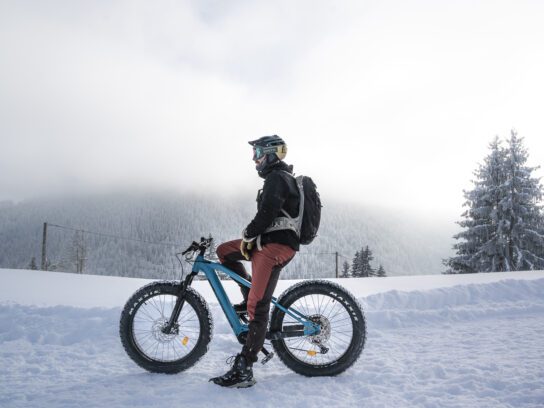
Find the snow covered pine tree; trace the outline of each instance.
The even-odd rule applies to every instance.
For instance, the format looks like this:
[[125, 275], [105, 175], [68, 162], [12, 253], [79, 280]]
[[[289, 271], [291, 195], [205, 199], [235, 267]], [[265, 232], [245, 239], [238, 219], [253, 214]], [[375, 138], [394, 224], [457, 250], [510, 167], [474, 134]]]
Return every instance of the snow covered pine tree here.
[[352, 267], [352, 277], [364, 277], [375, 276], [376, 273], [370, 263], [374, 259], [372, 251], [371, 251], [368, 246], [362, 248], [361, 251], [357, 251], [353, 260]]
[[368, 277], [375, 276], [376, 274], [373, 268], [370, 263], [374, 258], [372, 251], [369, 249], [368, 244], [366, 247], [361, 250], [360, 254], [362, 274], [363, 277]]
[[539, 180], [532, 177], [532, 172], [538, 167], [526, 167], [528, 154], [522, 143], [523, 139], [518, 137], [513, 130], [506, 149], [502, 147], [497, 136], [490, 145], [490, 153], [475, 172], [474, 189], [463, 193], [467, 201], [463, 204], [468, 208], [462, 215], [465, 219], [457, 223], [466, 229], [453, 237], [460, 241], [453, 246], [458, 255], [443, 261], [445, 265], [450, 268], [447, 273], [465, 273], [544, 269], [543, 253], [544, 243], [542, 207], [539, 203], [543, 194]]
[[505, 227], [508, 232], [506, 236], [507, 270], [527, 270], [544, 269], [543, 251], [544, 247], [544, 232], [541, 228], [543, 216], [541, 202], [543, 194], [542, 186], [537, 178], [532, 177], [532, 172], [539, 167], [529, 167], [525, 165], [528, 157], [527, 151], [523, 146], [523, 138], [519, 138], [516, 132], [512, 130], [507, 149], [506, 175], [507, 175], [504, 192], [500, 205], [503, 214]]
[[376, 276], [379, 277], [386, 277], [386, 273], [384, 267], [380, 264], [378, 269], [376, 273]]
[[356, 251], [355, 255], [352, 262], [351, 271], [351, 277], [362, 277], [361, 263], [359, 251]]

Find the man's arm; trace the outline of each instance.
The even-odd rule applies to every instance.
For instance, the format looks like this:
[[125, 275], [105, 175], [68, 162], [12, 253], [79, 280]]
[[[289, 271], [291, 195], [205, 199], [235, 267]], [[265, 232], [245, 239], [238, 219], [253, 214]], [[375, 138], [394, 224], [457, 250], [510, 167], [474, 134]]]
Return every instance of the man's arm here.
[[271, 173], [265, 181], [261, 198], [261, 206], [254, 218], [249, 224], [244, 231], [245, 238], [252, 238], [261, 234], [271, 225], [273, 221], [280, 213], [284, 203], [288, 196], [289, 190], [286, 180], [279, 173]]

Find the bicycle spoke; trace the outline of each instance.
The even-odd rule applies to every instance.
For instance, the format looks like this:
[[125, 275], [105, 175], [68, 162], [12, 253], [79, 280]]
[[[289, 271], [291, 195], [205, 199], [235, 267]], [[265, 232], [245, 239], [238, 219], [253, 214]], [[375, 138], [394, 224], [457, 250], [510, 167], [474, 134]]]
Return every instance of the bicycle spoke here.
[[[157, 312], [162, 316], [162, 314], [159, 306], [157, 305], [156, 301], [157, 300], [153, 297], [148, 300], [150, 302], [149, 305], [154, 307]], [[146, 303], [147, 305], [147, 302]]]
[[[144, 303], [140, 309], [144, 315], [148, 318], [149, 321], [154, 321], [156, 318], [151, 315], [144, 306], [146, 305]], [[141, 308], [144, 307], [143, 309]]]
[[[352, 318], [345, 305], [332, 296], [321, 294], [309, 294], [296, 300], [290, 307], [298, 310], [313, 321], [322, 326], [322, 331], [319, 335], [290, 338], [284, 338], [283, 341], [288, 351], [297, 359], [304, 363], [316, 366], [329, 364], [339, 358], [346, 353], [350, 346], [354, 334]], [[283, 327], [298, 322], [289, 315], [284, 315]], [[326, 353], [322, 353], [320, 345], [328, 349]]]
[[143, 354], [154, 360], [165, 362], [172, 362], [183, 358], [192, 351], [196, 344], [201, 331], [200, 322], [194, 308], [186, 302], [174, 330], [178, 331], [170, 334], [163, 333], [163, 329], [166, 325], [175, 305], [177, 297], [173, 295], [158, 294], [146, 300], [135, 312], [133, 323], [133, 337], [136, 344]]
[[325, 306], [322, 314], [326, 316], [329, 316], [324, 312], [326, 312], [329, 305], [333, 299], [329, 297], [326, 305]]

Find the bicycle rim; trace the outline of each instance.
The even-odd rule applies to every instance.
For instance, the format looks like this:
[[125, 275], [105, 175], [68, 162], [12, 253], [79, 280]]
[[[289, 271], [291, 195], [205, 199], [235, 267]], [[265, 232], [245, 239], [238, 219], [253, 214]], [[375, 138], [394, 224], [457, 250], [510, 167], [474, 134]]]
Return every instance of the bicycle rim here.
[[193, 307], [186, 301], [181, 312], [174, 333], [166, 334], [161, 331], [166, 325], [174, 308], [177, 297], [169, 294], [158, 294], [147, 299], [134, 313], [132, 332], [134, 343], [142, 355], [150, 360], [167, 363], [178, 361], [186, 357], [196, 347], [201, 331], [199, 319]]
[[[352, 342], [354, 333], [352, 317], [343, 303], [328, 295], [320, 294], [309, 294], [299, 298], [290, 306], [303, 314], [310, 320], [321, 325], [322, 329], [320, 335], [289, 338], [283, 339], [286, 349], [295, 359], [312, 366], [321, 366], [328, 365], [340, 359], [348, 350]], [[284, 326], [300, 323], [285, 313], [283, 322]]]

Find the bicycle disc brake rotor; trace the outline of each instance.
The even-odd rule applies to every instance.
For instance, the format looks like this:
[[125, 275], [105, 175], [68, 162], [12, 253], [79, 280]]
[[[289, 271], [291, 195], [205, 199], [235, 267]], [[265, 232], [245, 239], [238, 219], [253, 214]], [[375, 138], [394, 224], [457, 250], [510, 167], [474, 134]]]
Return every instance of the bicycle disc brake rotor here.
[[328, 341], [331, 335], [331, 326], [330, 321], [326, 317], [319, 314], [309, 316], [309, 320], [321, 326], [321, 330], [319, 334], [311, 336], [309, 336], [310, 342], [317, 345], [321, 345]]
[[163, 343], [168, 343], [173, 341], [179, 334], [179, 324], [175, 324], [170, 333], [165, 333], [164, 330], [168, 323], [168, 321], [162, 318], [158, 318], [153, 324], [151, 328], [152, 335], [158, 342]]

